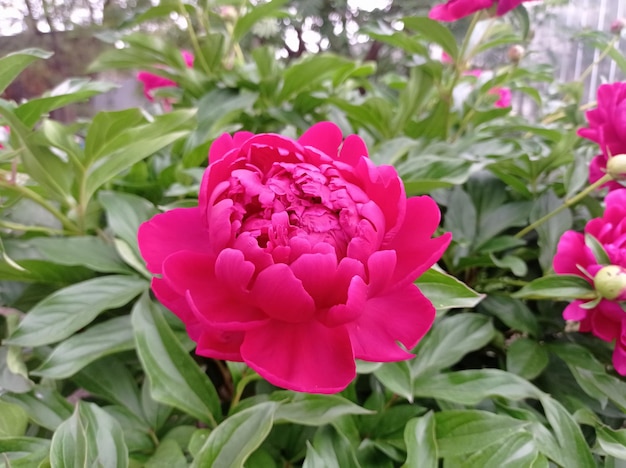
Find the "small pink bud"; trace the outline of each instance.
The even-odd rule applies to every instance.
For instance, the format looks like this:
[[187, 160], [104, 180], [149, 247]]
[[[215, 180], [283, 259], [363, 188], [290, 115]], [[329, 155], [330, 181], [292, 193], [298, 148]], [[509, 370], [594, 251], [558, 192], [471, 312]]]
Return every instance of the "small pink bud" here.
[[508, 49], [507, 56], [510, 62], [514, 63], [518, 63], [524, 55], [525, 53], [525, 48], [520, 45], [513, 45]]
[[608, 174], [611, 176], [613, 180], [623, 181], [626, 180], [626, 154], [620, 154], [608, 158], [606, 169]]
[[618, 18], [611, 23], [610, 28], [611, 33], [616, 34], [620, 34], [622, 30], [626, 25], [626, 19], [622, 18]]
[[621, 301], [626, 300], [626, 268], [616, 265], [608, 265], [600, 269], [595, 276], [594, 281], [594, 287], [599, 295], [601, 297], [608, 300], [616, 300]]

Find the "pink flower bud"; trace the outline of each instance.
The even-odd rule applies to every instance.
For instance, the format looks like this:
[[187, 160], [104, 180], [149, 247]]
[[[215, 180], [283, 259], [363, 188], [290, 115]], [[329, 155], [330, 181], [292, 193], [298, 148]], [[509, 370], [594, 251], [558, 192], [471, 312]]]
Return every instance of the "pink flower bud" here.
[[622, 30], [626, 25], [626, 20], [623, 18], [618, 18], [611, 23], [610, 28], [611, 33], [616, 34], [620, 34]]
[[626, 180], [626, 154], [620, 154], [608, 158], [606, 168], [606, 172], [615, 180], [619, 180], [623, 181]]
[[603, 298], [610, 300], [616, 300], [621, 301], [626, 300], [626, 269], [617, 265], [608, 265], [600, 269], [597, 273], [594, 279], [594, 286], [598, 294]]
[[524, 55], [525, 53], [525, 48], [520, 45], [514, 45], [509, 48], [509, 49], [507, 53], [507, 56], [510, 62], [514, 63], [518, 63]]

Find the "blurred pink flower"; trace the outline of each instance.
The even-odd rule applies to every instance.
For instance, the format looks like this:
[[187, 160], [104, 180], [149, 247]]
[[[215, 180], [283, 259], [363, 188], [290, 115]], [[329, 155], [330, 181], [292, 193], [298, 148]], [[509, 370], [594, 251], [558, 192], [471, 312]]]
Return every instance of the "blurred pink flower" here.
[[[164, 87], [174, 87], [178, 86], [177, 83], [167, 78], [145, 71], [142, 71], [137, 74], [137, 79], [144, 84], [144, 96], [151, 102], [155, 101], [154, 100], [153, 90]], [[183, 50], [182, 49], [181, 54], [188, 68], [192, 68], [194, 61], [194, 55], [187, 51]]]
[[493, 5], [497, 5], [495, 14], [501, 16], [512, 10], [524, 2], [530, 0], [449, 0], [445, 3], [436, 5], [429, 11], [429, 18], [440, 21], [451, 22], [470, 15], [479, 11], [491, 8]]
[[495, 87], [489, 90], [488, 94], [497, 95], [500, 97], [494, 104], [495, 107], [500, 108], [505, 108], [510, 107], [511, 103], [511, 92], [510, 88], [506, 87]]
[[444, 51], [442, 51], [441, 56], [441, 62], [445, 64], [452, 64], [453, 62], [453, 60], [449, 54], [448, 54]]
[[342, 390], [355, 378], [355, 358], [375, 362], [399, 361], [414, 357], [409, 352], [431, 327], [435, 316], [434, 307], [413, 282], [440, 258], [450, 241], [450, 233], [432, 239], [440, 220], [440, 209], [429, 196], [406, 198], [403, 185], [393, 166], [375, 166], [368, 158], [364, 142], [356, 134], [343, 139], [340, 129], [331, 122], [316, 123], [296, 141], [276, 134], [225, 133], [212, 144], [197, 208], [178, 208], [156, 216], [141, 226], [138, 235], [140, 249], [154, 278], [151, 286], [159, 300], [184, 322], [191, 338], [197, 343], [197, 354], [214, 358], [245, 362], [271, 383], [291, 390], [331, 394]]
[[[616, 341], [613, 356], [613, 364], [618, 373], [626, 376], [626, 302], [626, 287], [617, 289], [609, 298], [605, 296], [595, 307], [587, 308], [582, 300], [576, 300], [566, 307], [562, 316], [567, 320], [580, 322], [580, 331], [589, 332], [606, 341]], [[584, 231], [597, 239], [604, 249], [613, 268], [620, 271], [626, 270], [626, 188], [609, 193], [606, 198], [606, 208], [603, 217], [593, 219], [587, 223]], [[584, 234], [573, 231], [566, 231], [559, 242], [553, 264], [556, 273], [580, 276], [600, 290], [606, 289], [606, 278], [599, 278], [599, 274], [606, 270], [606, 265], [600, 264], [600, 260], [595, 257], [591, 248], [586, 244]], [[623, 283], [625, 277], [619, 275], [612, 278]]]

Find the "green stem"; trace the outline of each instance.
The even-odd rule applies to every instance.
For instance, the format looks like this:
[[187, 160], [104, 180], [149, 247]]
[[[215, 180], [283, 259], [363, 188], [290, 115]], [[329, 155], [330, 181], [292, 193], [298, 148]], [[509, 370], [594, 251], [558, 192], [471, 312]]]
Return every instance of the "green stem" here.
[[200, 46], [192, 21], [187, 12], [182, 1], [183, 0], [179, 0], [178, 3], [179, 9], [179, 13], [184, 17], [188, 27], [188, 31], [192, 46], [194, 50], [194, 54], [197, 59], [200, 63], [201, 67], [207, 75], [211, 75], [211, 71], [209, 67], [201, 50]]
[[68, 231], [51, 228], [43, 226], [30, 225], [26, 225], [19, 223], [9, 222], [11, 221], [0, 220], [0, 228], [17, 231], [34, 232], [38, 232], [45, 233], [49, 235], [69, 235]]
[[75, 224], [49, 202], [35, 192], [21, 185], [10, 183], [0, 177], [0, 188], [5, 188], [11, 190], [36, 203], [45, 209], [58, 219], [66, 230], [78, 234], [79, 230]]
[[572, 198], [564, 201], [562, 205], [534, 222], [514, 235], [515, 238], [520, 238], [538, 227], [560, 212], [576, 204], [599, 187], [612, 180], [610, 175], [607, 174], [600, 179], [592, 184]]
[[610, 52], [612, 50], [619, 39], [619, 35], [615, 35], [612, 39], [607, 45], [607, 46], [593, 63], [588, 66], [579, 77], [578, 81], [582, 83], [591, 72], [595, 66], [597, 66]]
[[236, 391], [231, 401], [229, 413], [230, 414], [239, 402], [247, 384], [253, 381], [258, 380], [262, 377], [255, 373], [250, 374], [242, 377], [238, 384], [237, 383]]

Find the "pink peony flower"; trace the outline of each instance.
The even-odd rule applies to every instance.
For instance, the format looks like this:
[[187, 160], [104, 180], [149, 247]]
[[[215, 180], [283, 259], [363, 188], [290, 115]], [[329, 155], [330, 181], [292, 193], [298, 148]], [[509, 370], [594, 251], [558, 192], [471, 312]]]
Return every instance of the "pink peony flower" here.
[[393, 166], [375, 166], [368, 158], [364, 142], [355, 134], [343, 139], [340, 129], [330, 122], [316, 123], [296, 141], [276, 134], [225, 133], [212, 144], [197, 208], [178, 208], [156, 216], [141, 226], [138, 235], [140, 249], [154, 278], [151, 286], [158, 299], [185, 323], [190, 336], [197, 344], [196, 353], [207, 357], [245, 362], [274, 385], [294, 390], [319, 393], [333, 393], [343, 390], [355, 377], [355, 358], [375, 362], [397, 361], [413, 358], [409, 352], [430, 328], [436, 314], [433, 306], [412, 282], [438, 260], [451, 240], [450, 233], [431, 239], [441, 219], [437, 204], [428, 196], [406, 199], [403, 186]]
[[[589, 171], [589, 182], [594, 183], [599, 180], [606, 175], [607, 171], [607, 166], [609, 158], [606, 154], [599, 154], [593, 158], [590, 164]], [[608, 188], [610, 192], [611, 191], [623, 188], [625, 187], [619, 182], [615, 180], [611, 180], [601, 186], [604, 188]]]
[[429, 18], [440, 21], [451, 22], [470, 15], [479, 11], [491, 8], [493, 5], [497, 5], [495, 14], [501, 16], [512, 10], [524, 2], [530, 0], [449, 0], [445, 3], [436, 5], [429, 11]]
[[511, 103], [511, 92], [510, 88], [504, 87], [496, 87], [489, 90], [488, 94], [490, 94], [499, 96], [498, 100], [494, 104], [495, 107], [500, 108], [505, 108], [510, 107]]
[[[144, 83], [144, 96], [151, 102], [155, 101], [154, 100], [153, 90], [164, 87], [176, 87], [177, 83], [171, 80], [149, 72], [142, 71], [137, 74], [137, 79]], [[182, 50], [181, 53], [188, 68], [192, 68], [194, 61], [194, 55], [187, 51]]]
[[[567, 320], [580, 322], [580, 331], [589, 332], [606, 341], [616, 340], [612, 363], [619, 374], [626, 375], [626, 304], [626, 287], [617, 289], [614, 294], [607, 295], [605, 291], [614, 289], [615, 281], [607, 281], [611, 275], [607, 278], [607, 266], [599, 263], [592, 251], [586, 244], [583, 233], [568, 231], [563, 234], [559, 242], [553, 264], [556, 273], [577, 275], [589, 281], [600, 294], [602, 298], [595, 307], [587, 308], [582, 300], [577, 300], [568, 305], [563, 313], [563, 317]], [[626, 188], [609, 193], [606, 198], [606, 207], [603, 217], [594, 219], [588, 222], [585, 228], [585, 232], [595, 237], [603, 247], [607, 254], [613, 269], [622, 270], [626, 268]], [[624, 281], [624, 276], [619, 275], [617, 281]]]

